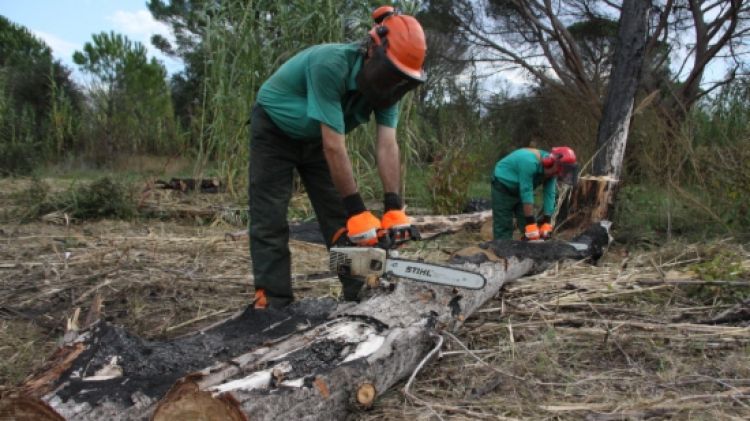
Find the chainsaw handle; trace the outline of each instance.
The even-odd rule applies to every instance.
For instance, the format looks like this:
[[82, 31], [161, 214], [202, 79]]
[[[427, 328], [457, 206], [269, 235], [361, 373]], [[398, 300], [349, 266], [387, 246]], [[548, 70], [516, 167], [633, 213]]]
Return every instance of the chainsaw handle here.
[[[412, 226], [401, 228], [379, 229], [377, 232], [378, 241], [375, 247], [383, 249], [393, 249], [398, 247], [411, 240], [421, 240], [421, 236], [416, 227]], [[348, 236], [348, 232], [346, 228], [340, 228], [334, 235], [332, 239], [332, 246], [337, 247], [357, 247], [362, 245], [353, 243]]]
[[407, 227], [383, 229], [378, 231], [378, 247], [386, 249], [390, 249], [397, 248], [407, 242], [413, 240], [421, 240], [421, 236], [417, 228], [411, 225]]

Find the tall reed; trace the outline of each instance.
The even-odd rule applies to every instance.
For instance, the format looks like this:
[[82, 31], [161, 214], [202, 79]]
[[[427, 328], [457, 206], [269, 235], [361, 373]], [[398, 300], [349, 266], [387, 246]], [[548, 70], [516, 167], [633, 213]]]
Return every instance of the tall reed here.
[[361, 15], [368, 10], [365, 3], [337, 0], [296, 0], [285, 2], [266, 0], [243, 1], [231, 0], [218, 5], [211, 3], [204, 12], [208, 25], [203, 46], [206, 54], [202, 102], [203, 108], [198, 125], [200, 137], [196, 175], [204, 173], [212, 162], [216, 162], [218, 175], [227, 180], [229, 190], [238, 193], [246, 182], [246, 167], [248, 160], [248, 118], [258, 90], [263, 82], [285, 61], [299, 51], [309, 46], [321, 43], [347, 41], [346, 36], [358, 22]]

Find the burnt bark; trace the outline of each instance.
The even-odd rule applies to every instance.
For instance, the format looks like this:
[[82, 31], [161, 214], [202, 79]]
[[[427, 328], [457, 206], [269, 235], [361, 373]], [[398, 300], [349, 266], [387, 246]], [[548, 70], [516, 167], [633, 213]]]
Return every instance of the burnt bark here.
[[615, 54], [613, 71], [610, 80], [602, 118], [599, 125], [597, 140], [597, 153], [594, 159], [593, 170], [593, 176], [608, 176], [619, 180], [622, 170], [622, 165], [635, 96], [639, 81], [645, 53], [647, 30], [647, 14], [651, 2], [647, 0], [624, 0], [618, 33], [618, 42]]
[[409, 375], [434, 346], [434, 338], [443, 330], [455, 330], [506, 283], [563, 259], [597, 258], [609, 241], [608, 226], [598, 224], [571, 242], [524, 243], [498, 240], [480, 245], [478, 253], [467, 252], [453, 258], [452, 264], [482, 273], [489, 281], [482, 290], [466, 290], [398, 279], [385, 279], [367, 291], [361, 303], [337, 303], [330, 299], [303, 300], [285, 309], [256, 311], [250, 308], [222, 323], [176, 340], [163, 342], [145, 341], [105, 322], [98, 322], [66, 343], [50, 366], [27, 381], [22, 394], [4, 399], [0, 407], [0, 414], [15, 419], [155, 419], [160, 420], [197, 419], [341, 419], [354, 409], [371, 405], [372, 400]]

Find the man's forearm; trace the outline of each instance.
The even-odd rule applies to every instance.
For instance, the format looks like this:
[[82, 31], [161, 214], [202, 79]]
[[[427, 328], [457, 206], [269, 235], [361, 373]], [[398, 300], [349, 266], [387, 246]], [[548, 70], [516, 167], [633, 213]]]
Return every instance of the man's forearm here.
[[533, 204], [523, 204], [523, 212], [525, 217], [534, 217], [534, 209]]
[[382, 126], [378, 126], [377, 137], [377, 159], [379, 174], [383, 186], [384, 192], [389, 192], [400, 193], [400, 161], [399, 148], [396, 140], [394, 128]]
[[346, 197], [357, 192], [357, 186], [353, 174], [352, 166], [345, 145], [345, 139], [344, 135], [336, 132], [324, 124], [321, 124], [322, 142], [324, 155], [328, 164], [333, 183], [339, 193], [342, 197]]

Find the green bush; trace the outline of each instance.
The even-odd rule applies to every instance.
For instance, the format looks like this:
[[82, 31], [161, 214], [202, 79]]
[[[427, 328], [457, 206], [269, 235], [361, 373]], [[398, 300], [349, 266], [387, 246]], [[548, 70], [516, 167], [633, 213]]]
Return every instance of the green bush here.
[[661, 243], [675, 236], [684, 236], [688, 238], [698, 239], [708, 236], [727, 235], [728, 228], [719, 216], [709, 214], [710, 210], [700, 205], [713, 200], [707, 192], [697, 189], [676, 191], [668, 186], [642, 183], [643, 184], [623, 185], [617, 197], [614, 221], [615, 236], [622, 242], [652, 242]]
[[48, 197], [50, 190], [50, 185], [39, 179], [33, 178], [29, 187], [13, 195], [12, 199], [19, 208], [14, 214], [24, 221], [33, 219], [50, 212], [54, 210], [49, 206]]
[[85, 219], [108, 217], [127, 218], [132, 217], [135, 213], [135, 207], [131, 196], [126, 186], [115, 182], [106, 177], [98, 180], [87, 186], [82, 186], [69, 192], [67, 195], [62, 196], [61, 204], [65, 205], [65, 209], [68, 209], [74, 218]]
[[[750, 275], [750, 271], [743, 266], [743, 260], [744, 256], [735, 250], [720, 245], [703, 251], [706, 255], [702, 261], [689, 266], [689, 269], [696, 273], [698, 278], [708, 281], [727, 281], [745, 279]], [[685, 292], [689, 297], [709, 305], [714, 305], [718, 303], [728, 303], [732, 304], [746, 300], [750, 295], [750, 288], [731, 284], [708, 284], [684, 287]]]
[[462, 149], [453, 149], [447, 148], [443, 153], [438, 155], [430, 167], [432, 176], [428, 179], [428, 188], [431, 193], [431, 201], [432, 209], [437, 213], [460, 213], [467, 202], [469, 187], [474, 181], [477, 176], [476, 158]]
[[36, 142], [8, 142], [0, 141], [0, 176], [17, 175], [26, 175], [31, 174], [35, 167], [38, 165], [37, 152], [40, 145]]
[[110, 217], [119, 218], [130, 218], [136, 214], [136, 207], [129, 189], [123, 184], [112, 181], [109, 177], [104, 177], [86, 185], [72, 186], [68, 190], [58, 193], [50, 193], [49, 185], [39, 180], [34, 180], [29, 188], [19, 193], [16, 197], [16, 202], [24, 207], [20, 218], [25, 221], [32, 220], [53, 212], [62, 212], [72, 218], [80, 220]]

